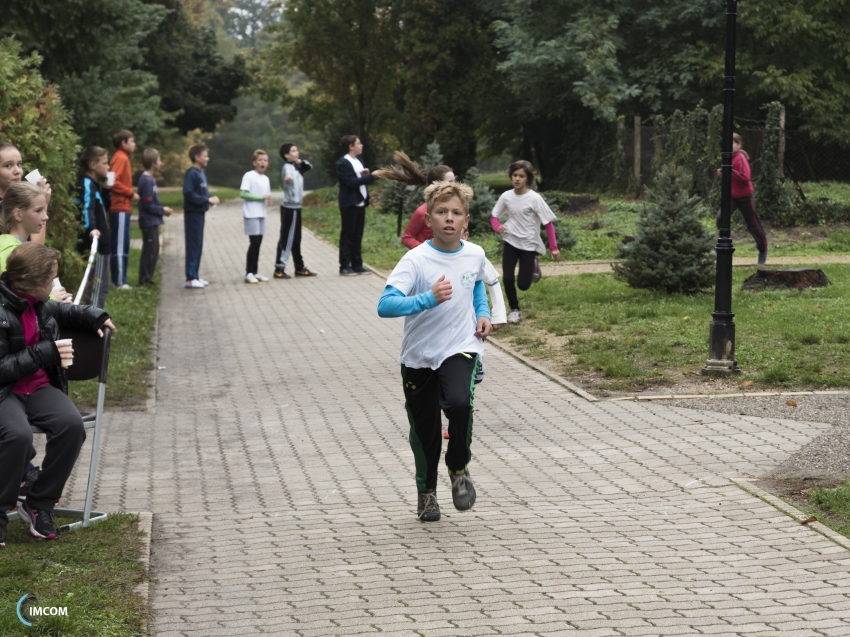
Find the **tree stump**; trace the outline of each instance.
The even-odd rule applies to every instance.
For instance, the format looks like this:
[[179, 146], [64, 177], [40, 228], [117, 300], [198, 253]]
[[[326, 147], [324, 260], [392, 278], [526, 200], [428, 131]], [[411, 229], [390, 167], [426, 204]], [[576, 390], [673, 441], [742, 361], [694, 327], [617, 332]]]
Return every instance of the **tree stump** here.
[[831, 284], [822, 270], [814, 268], [793, 269], [777, 270], [760, 268], [755, 274], [745, 280], [742, 285], [742, 289], [746, 290], [765, 291], [763, 290], [795, 289], [799, 290], [811, 287], [825, 287]]

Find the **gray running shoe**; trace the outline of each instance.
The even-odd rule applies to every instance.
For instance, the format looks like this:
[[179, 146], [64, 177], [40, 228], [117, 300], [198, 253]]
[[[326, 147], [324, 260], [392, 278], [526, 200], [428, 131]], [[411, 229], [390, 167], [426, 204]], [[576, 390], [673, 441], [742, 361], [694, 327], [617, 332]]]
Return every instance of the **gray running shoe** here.
[[452, 497], [455, 508], [461, 511], [468, 510], [474, 505], [476, 498], [476, 492], [467, 468], [460, 474], [456, 474], [450, 470], [449, 473], [452, 486]]
[[436, 496], [436, 491], [430, 491], [418, 494], [418, 517], [422, 522], [439, 521], [441, 516], [439, 507]]

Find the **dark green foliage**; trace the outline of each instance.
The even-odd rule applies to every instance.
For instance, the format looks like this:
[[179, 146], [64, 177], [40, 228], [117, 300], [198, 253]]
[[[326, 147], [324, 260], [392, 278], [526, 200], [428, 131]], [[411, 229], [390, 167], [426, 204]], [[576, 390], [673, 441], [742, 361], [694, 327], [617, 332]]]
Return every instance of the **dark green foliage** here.
[[199, 26], [193, 23], [180, 0], [144, 0], [150, 4], [161, 5], [171, 10], [167, 16], [144, 41], [146, 50], [142, 67], [157, 76], [159, 87], [157, 93], [161, 98], [161, 107], [170, 114], [164, 119], [168, 125], [176, 127], [182, 135], [194, 129], [212, 133], [221, 122], [232, 121], [236, 113], [236, 106], [232, 104], [240, 87], [247, 79], [244, 58], [238, 55], [228, 62], [218, 53], [215, 33], [212, 29]]
[[666, 291], [670, 293], [694, 293], [709, 286], [713, 278], [713, 264], [709, 257], [714, 238], [700, 223], [700, 197], [689, 193], [693, 177], [682, 168], [669, 164], [659, 170], [651, 186], [645, 188], [644, 197], [647, 202], [638, 220], [635, 239], [632, 243], [620, 245], [618, 256], [625, 262], [613, 265], [615, 277], [632, 287]]
[[497, 197], [491, 188], [482, 181], [478, 169], [474, 167], [467, 171], [464, 182], [473, 189], [473, 198], [470, 204], [470, 215], [469, 230], [471, 235], [482, 235], [493, 232], [490, 223], [490, 217], [497, 201]]
[[73, 290], [82, 273], [82, 260], [75, 250], [79, 226], [77, 209], [73, 203], [77, 174], [76, 154], [78, 150], [77, 139], [69, 123], [68, 113], [62, 105], [55, 86], [47, 85], [38, 70], [40, 59], [34, 54], [22, 59], [20, 45], [12, 38], [4, 38], [0, 43], [0, 139], [14, 143], [22, 154], [25, 174], [36, 168], [51, 182], [52, 196], [48, 210], [49, 215], [47, 243], [61, 252], [60, 275], [68, 288]]
[[427, 143], [437, 140], [447, 163], [460, 175], [476, 163], [477, 142], [475, 133], [480, 123], [477, 113], [479, 101], [474, 98], [490, 86], [496, 60], [487, 42], [485, 20], [475, 2], [456, 2], [449, 11], [441, 0], [401, 0], [399, 14], [401, 25], [399, 44], [400, 62], [398, 69], [400, 86], [397, 90], [401, 115], [399, 136], [411, 156], [423, 152]]
[[765, 124], [764, 141], [759, 178], [755, 186], [755, 199], [757, 208], [761, 216], [766, 220], [772, 220], [777, 219], [790, 208], [792, 203], [782, 182], [782, 172], [778, 162], [780, 113], [783, 106], [778, 102], [772, 102], [766, 106], [768, 110]]

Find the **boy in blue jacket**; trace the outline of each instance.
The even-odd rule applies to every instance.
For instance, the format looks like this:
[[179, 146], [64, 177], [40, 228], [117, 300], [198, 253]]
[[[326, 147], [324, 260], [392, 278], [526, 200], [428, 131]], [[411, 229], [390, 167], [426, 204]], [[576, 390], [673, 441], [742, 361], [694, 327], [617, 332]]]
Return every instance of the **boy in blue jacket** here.
[[110, 263], [112, 250], [110, 226], [107, 212], [110, 206], [110, 190], [100, 188], [100, 181], [106, 179], [109, 170], [108, 153], [104, 148], [93, 146], [84, 149], [81, 154], [80, 161], [83, 173], [78, 182], [78, 190], [75, 202], [79, 209], [82, 225], [76, 250], [82, 255], [91, 250], [94, 237], [98, 237], [98, 246], [92, 272], [82, 300], [83, 304], [103, 309], [108, 294], [110, 281]]
[[160, 244], [159, 239], [159, 228], [164, 222], [164, 216], [170, 216], [173, 211], [170, 207], [163, 207], [159, 202], [157, 185], [153, 173], [161, 168], [162, 162], [159, 151], [153, 148], [149, 148], [144, 151], [142, 159], [145, 170], [139, 180], [137, 190], [140, 198], [138, 223], [142, 233], [143, 244], [139, 270], [139, 286], [152, 284], [159, 253]]
[[207, 286], [209, 282], [199, 277], [199, 268], [202, 254], [205, 214], [211, 205], [217, 205], [221, 202], [218, 197], [209, 195], [206, 177], [203, 171], [209, 162], [208, 148], [203, 144], [199, 143], [191, 146], [188, 153], [193, 165], [186, 171], [183, 187], [184, 209], [185, 261], [186, 282], [184, 287], [188, 289], [201, 289]]

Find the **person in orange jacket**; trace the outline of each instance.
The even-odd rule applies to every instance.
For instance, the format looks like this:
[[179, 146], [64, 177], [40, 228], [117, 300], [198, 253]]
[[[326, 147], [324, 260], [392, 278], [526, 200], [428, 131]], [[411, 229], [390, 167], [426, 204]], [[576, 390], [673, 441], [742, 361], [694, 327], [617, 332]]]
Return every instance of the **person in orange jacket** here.
[[111, 189], [110, 222], [113, 253], [111, 257], [111, 276], [114, 287], [121, 289], [131, 289], [127, 282], [127, 272], [130, 243], [130, 227], [132, 203], [139, 200], [139, 195], [132, 190], [132, 172], [130, 164], [130, 155], [134, 152], [136, 145], [132, 131], [125, 129], [113, 134], [113, 143], [116, 149], [110, 163], [110, 171], [114, 173], [114, 182], [110, 187], [108, 178], [106, 187]]

